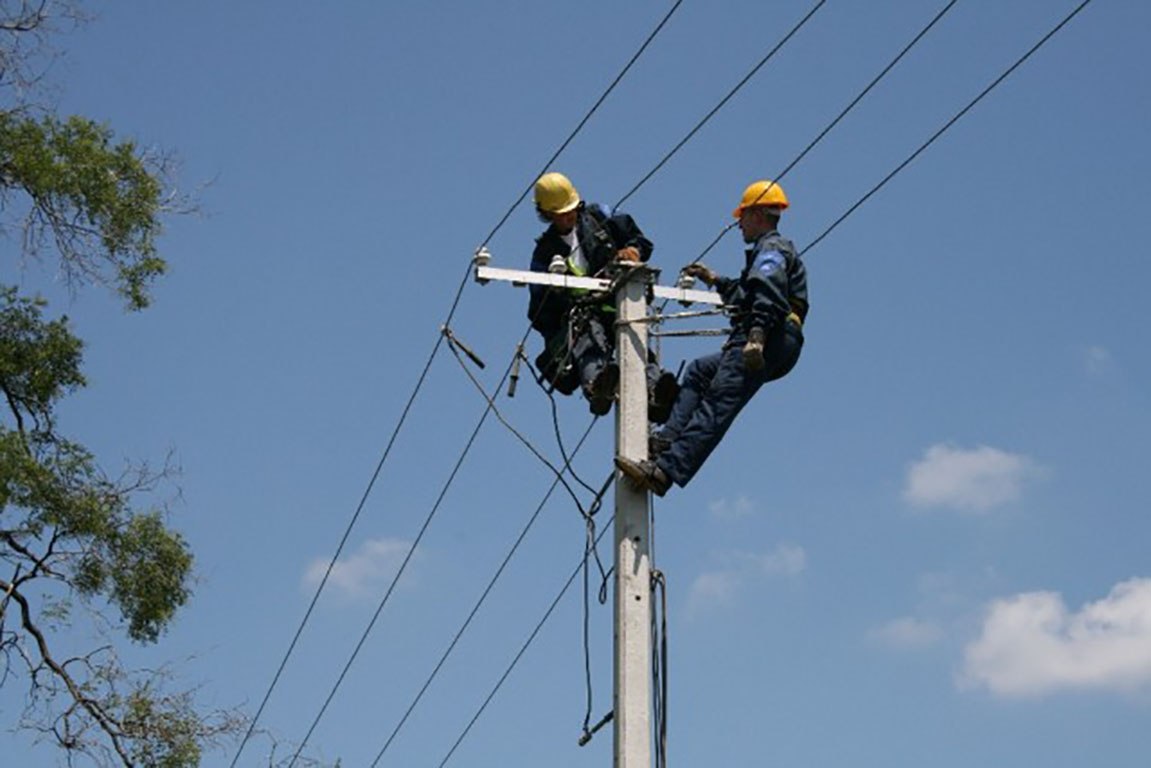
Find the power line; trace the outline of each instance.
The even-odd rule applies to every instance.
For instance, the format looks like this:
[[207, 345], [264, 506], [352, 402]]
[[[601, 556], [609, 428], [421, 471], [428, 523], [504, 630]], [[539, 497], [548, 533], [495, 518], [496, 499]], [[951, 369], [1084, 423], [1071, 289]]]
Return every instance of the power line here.
[[294, 765], [336, 694], [375, 625], [419, 544], [435, 516], [455, 477], [467, 456], [491, 410], [486, 409], [476, 425], [453, 469], [409, 549], [372, 617], [324, 702], [289, 763], [289, 768]]
[[[873, 88], [889, 74], [892, 70], [952, 8], [959, 0], [950, 0], [918, 33], [867, 85], [780, 173], [773, 177], [775, 182], [779, 182], [811, 152], [862, 100]], [[717, 236], [696, 258], [693, 263], [702, 260], [738, 222], [732, 222], [724, 227]]]
[[684, 0], [677, 0], [652, 32], [568, 137], [549, 159], [507, 211], [495, 227], [484, 240], [480, 247], [486, 246], [531, 191], [535, 182], [552, 164], [571, 142], [601, 105], [675, 13]]
[[[565, 471], [570, 470], [570, 462], [562, 469], [558, 468], [525, 436], [506, 419], [496, 404], [495, 397], [487, 393], [473, 373], [466, 365], [453, 344], [452, 350], [468, 378], [486, 402], [489, 409], [513, 436], [517, 438], [542, 464], [552, 472], [568, 493], [578, 508], [582, 516], [588, 517], [591, 513], [583, 508], [576, 493], [569, 483], [563, 477]], [[505, 377], [497, 386], [495, 390], [499, 391], [507, 377], [505, 373]], [[589, 428], [594, 425], [595, 418]]]
[[[437, 339], [364, 492], [345, 530], [318, 586], [263, 697], [255, 715], [252, 719], [230, 764], [230, 768], [235, 768], [289, 661], [341, 554], [359, 518], [416, 398], [421, 390], [433, 362], [444, 340], [442, 333]], [[546, 163], [544, 170], [561, 154], [581, 130], [667, 23], [684, 0], [677, 0], [672, 7], [576, 127]], [[471, 268], [470, 263], [458, 287], [443, 325], [450, 326], [470, 278]], [[540, 174], [537, 175], [482, 242], [486, 246], [526, 196]]]
[[807, 22], [828, 0], [819, 0], [807, 13], [728, 93], [723, 99], [698, 122], [695, 127], [660, 160], [653, 169], [649, 172], [613, 206], [613, 210], [617, 209], [650, 179], [741, 89]]
[[[586, 552], [585, 557], [572, 573], [522, 646], [474, 715], [456, 740], [447, 754], [440, 763], [438, 768], [443, 768], [453, 755], [513, 670], [532, 643], [557, 606], [582, 570], [586, 561]], [[606, 525], [595, 540], [596, 545], [612, 527]]]
[[[347, 526], [301, 621], [284, 655], [255, 715], [252, 719], [230, 764], [231, 768], [235, 767], [287, 665], [324, 589], [375, 484], [415, 401], [443, 341], [441, 334], [437, 339], [412, 392], [390, 437], [385, 449]], [[449, 323], [458, 306], [467, 280], [467, 275], [459, 287], [447, 317]]]
[[[294, 765], [319, 724], [371, 633], [418, 546], [437, 513], [455, 478], [467, 457], [487, 417], [494, 412], [499, 420], [508, 425], [496, 408], [493, 398], [484, 396], [487, 404], [470, 437], [464, 447], [451, 472], [406, 554], [398, 570], [349, 657], [289, 763], [289, 768]], [[551, 470], [576, 502], [585, 518], [590, 514], [582, 508], [575, 493], [563, 478], [563, 472], [550, 463], [519, 433], [512, 429], [513, 433]], [[494, 390], [499, 391], [506, 381], [514, 364], [514, 360], [507, 367]], [[441, 336], [446, 338], [449, 334], [445, 333]]]
[[1088, 5], [1093, 0], [1084, 0], [1014, 63], [949, 120], [925, 142], [837, 219], [822, 233], [801, 251], [800, 256], [812, 249], [900, 172], [912, 162], [986, 96], [1008, 77]]
[[[374, 768], [378, 764], [436, 677], [485, 601], [535, 522], [560, 483], [561, 478], [557, 476], [524, 526], [479, 598], [428, 677], [412, 701], [371, 764]], [[592, 420], [572, 453], [572, 459], [579, 452], [597, 421]]]

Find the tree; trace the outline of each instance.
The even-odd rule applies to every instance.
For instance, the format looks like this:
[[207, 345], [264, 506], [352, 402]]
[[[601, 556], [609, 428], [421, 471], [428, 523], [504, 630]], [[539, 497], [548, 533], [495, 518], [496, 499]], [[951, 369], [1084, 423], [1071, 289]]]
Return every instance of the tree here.
[[[137, 501], [169, 473], [140, 466], [112, 479], [89, 451], [59, 431], [55, 411], [60, 400], [86, 384], [81, 370], [83, 346], [66, 317], [49, 318], [45, 301], [0, 281], [0, 565], [0, 685], [27, 685], [26, 708], [17, 726], [36, 732], [63, 750], [68, 761], [83, 753], [100, 765], [197, 766], [203, 749], [242, 724], [235, 713], [200, 714], [191, 691], [172, 691], [166, 670], [134, 671], [120, 665], [115, 636], [140, 644], [155, 644], [189, 598], [193, 558], [185, 539], [166, 525], [162, 508], [136, 508]], [[187, 208], [171, 188], [168, 158], [142, 151], [131, 141], [117, 139], [112, 129], [82, 117], [60, 117], [29, 103], [39, 84], [38, 63], [51, 54], [46, 41], [54, 25], [78, 19], [78, 6], [66, 0], [0, 0], [0, 233], [5, 269], [23, 269], [27, 261], [51, 259], [72, 288], [93, 282], [114, 288], [132, 311], [148, 306], [150, 284], [166, 270], [155, 244], [164, 216]], [[79, 634], [99, 638], [77, 649]], [[85, 633], [75, 631], [83, 618]]]

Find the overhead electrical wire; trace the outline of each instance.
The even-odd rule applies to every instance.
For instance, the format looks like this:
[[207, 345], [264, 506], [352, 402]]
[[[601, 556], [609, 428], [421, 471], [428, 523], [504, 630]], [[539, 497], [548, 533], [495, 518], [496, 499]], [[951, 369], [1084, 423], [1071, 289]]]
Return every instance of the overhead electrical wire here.
[[[413, 390], [389, 439], [385, 449], [323, 575], [299, 625], [252, 719], [230, 764], [230, 768], [235, 768], [261, 717], [287, 665], [343, 550], [402, 428], [444, 340], [441, 333], [437, 338]], [[545, 164], [545, 170], [570, 144], [679, 8], [684, 0], [677, 0], [674, 4], [575, 128]], [[461, 301], [463, 292], [471, 276], [470, 263], [455, 294], [443, 325], [449, 327]], [[527, 195], [539, 173], [482, 242], [487, 245]]]
[[[531, 515], [480, 596], [418, 692], [394, 728], [371, 764], [373, 767], [377, 765], [400, 732], [468, 628], [538, 518], [540, 514], [560, 483], [560, 478], [557, 476]], [[590, 434], [595, 422], [593, 421], [585, 431], [572, 453], [573, 458], [579, 451]]]
[[679, 8], [684, 0], [677, 0], [640, 47], [568, 137], [553, 154], [507, 211], [497, 224], [484, 240], [480, 247], [486, 246], [532, 190], [535, 182], [552, 164], [567, 147], [630, 69]]
[[[440, 763], [438, 768], [443, 768], [453, 755], [525, 653], [575, 580], [584, 568], [585, 559], [581, 562], [572, 573], [535, 627], [471, 719]], [[597, 544], [612, 526], [604, 526], [596, 540]]]
[[652, 178], [707, 122], [726, 105], [729, 100], [794, 36], [828, 0], [819, 0], [800, 20], [703, 118], [672, 149], [613, 206], [613, 210], [617, 209]]
[[[773, 177], [774, 182], [778, 183], [812, 151], [867, 95], [871, 90], [891, 72], [894, 68], [955, 5], [959, 0], [950, 0], [916, 35], [851, 101], [780, 173]], [[731, 229], [738, 225], [738, 220], [725, 226], [716, 237], [695, 259], [693, 263], [699, 261], [710, 252]], [[768, 193], [766, 188], [762, 194]]]
[[415, 551], [439, 509], [454, 479], [467, 456], [491, 410], [487, 409], [476, 424], [461, 454], [407, 552], [389, 586], [325, 700], [291, 759], [288, 768], [292, 768], [319, 724], [359, 654], [411, 559]]
[[[367, 640], [430, 525], [476, 440], [488, 416], [495, 412], [500, 421], [507, 424], [495, 406], [494, 400], [490, 397], [485, 397], [487, 404], [484, 410], [435, 501], [373, 614], [327, 696], [289, 762], [289, 768], [295, 764], [330, 705]], [[513, 433], [556, 475], [557, 481], [562, 484], [576, 502], [585, 518], [591, 513], [584, 510], [573, 490], [563, 479], [563, 471], [556, 468], [514, 429]], [[494, 390], [499, 391], [507, 380], [515, 361], [508, 366]], [[592, 505], [598, 504], [598, 498]]]
[[1014, 63], [986, 87], [972, 100], [941, 127], [933, 135], [838, 218], [800, 252], [801, 256], [816, 246], [869, 199], [912, 162], [1027, 60], [1087, 6], [1093, 0], [1084, 0], [1076, 7]]
[[[420, 542], [431, 524], [455, 478], [467, 457], [487, 417], [494, 412], [500, 421], [508, 425], [496, 408], [494, 399], [485, 395], [486, 407], [429, 512], [409, 548], [389, 586], [325, 700], [291, 759], [288, 768], [292, 768], [315, 731], [367, 640]], [[512, 429], [513, 433], [551, 470], [575, 501], [586, 520], [590, 514], [580, 505], [574, 490], [563, 479], [563, 471], [557, 469], [533, 446], [519, 433]], [[494, 389], [501, 390], [508, 378], [515, 363], [514, 357]], [[446, 327], [441, 337], [446, 339], [450, 336]], [[530, 331], [530, 327], [523, 338], [525, 339]], [[465, 371], [471, 376], [470, 371], [465, 367]]]

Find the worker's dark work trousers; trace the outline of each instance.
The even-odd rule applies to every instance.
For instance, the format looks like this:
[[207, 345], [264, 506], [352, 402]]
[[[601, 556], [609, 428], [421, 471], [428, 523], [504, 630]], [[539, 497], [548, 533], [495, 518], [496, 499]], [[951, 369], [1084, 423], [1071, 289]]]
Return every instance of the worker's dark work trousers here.
[[585, 389], [589, 387], [603, 368], [612, 358], [613, 344], [608, 335], [609, 329], [607, 322], [598, 314], [589, 314], [579, 325], [572, 342], [571, 353], [581, 383]]
[[[606, 364], [614, 360], [614, 337], [607, 335], [613, 333], [614, 314], [603, 315], [593, 314], [583, 320], [579, 328], [579, 332], [572, 341], [572, 357], [582, 385], [586, 392]], [[663, 370], [656, 364], [649, 361], [645, 369], [649, 393]]]
[[742, 352], [744, 338], [733, 339], [723, 351], [694, 360], [687, 368], [671, 417], [659, 434], [670, 442], [670, 447], [656, 459], [658, 465], [677, 485], [684, 486], [692, 479], [722, 439], [739, 413], [764, 383], [780, 378], [790, 372], [798, 360], [803, 343], [802, 330], [790, 320], [771, 332], [764, 351], [765, 367], [759, 371], [750, 371], [745, 367]]

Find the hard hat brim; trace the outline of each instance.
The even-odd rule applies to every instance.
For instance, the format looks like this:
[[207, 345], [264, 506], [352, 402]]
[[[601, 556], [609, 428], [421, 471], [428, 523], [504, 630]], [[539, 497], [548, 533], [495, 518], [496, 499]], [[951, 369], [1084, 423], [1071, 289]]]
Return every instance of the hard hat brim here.
[[788, 208], [788, 204], [758, 204], [745, 206], [741, 205], [733, 211], [733, 217], [737, 219], [741, 217], [743, 210], [750, 208], [769, 208], [776, 209], [776, 216], [779, 217], [784, 209]]
[[554, 214], [564, 214], [575, 210], [580, 204], [582, 202], [578, 195], [576, 195], [574, 201], [552, 212]]

